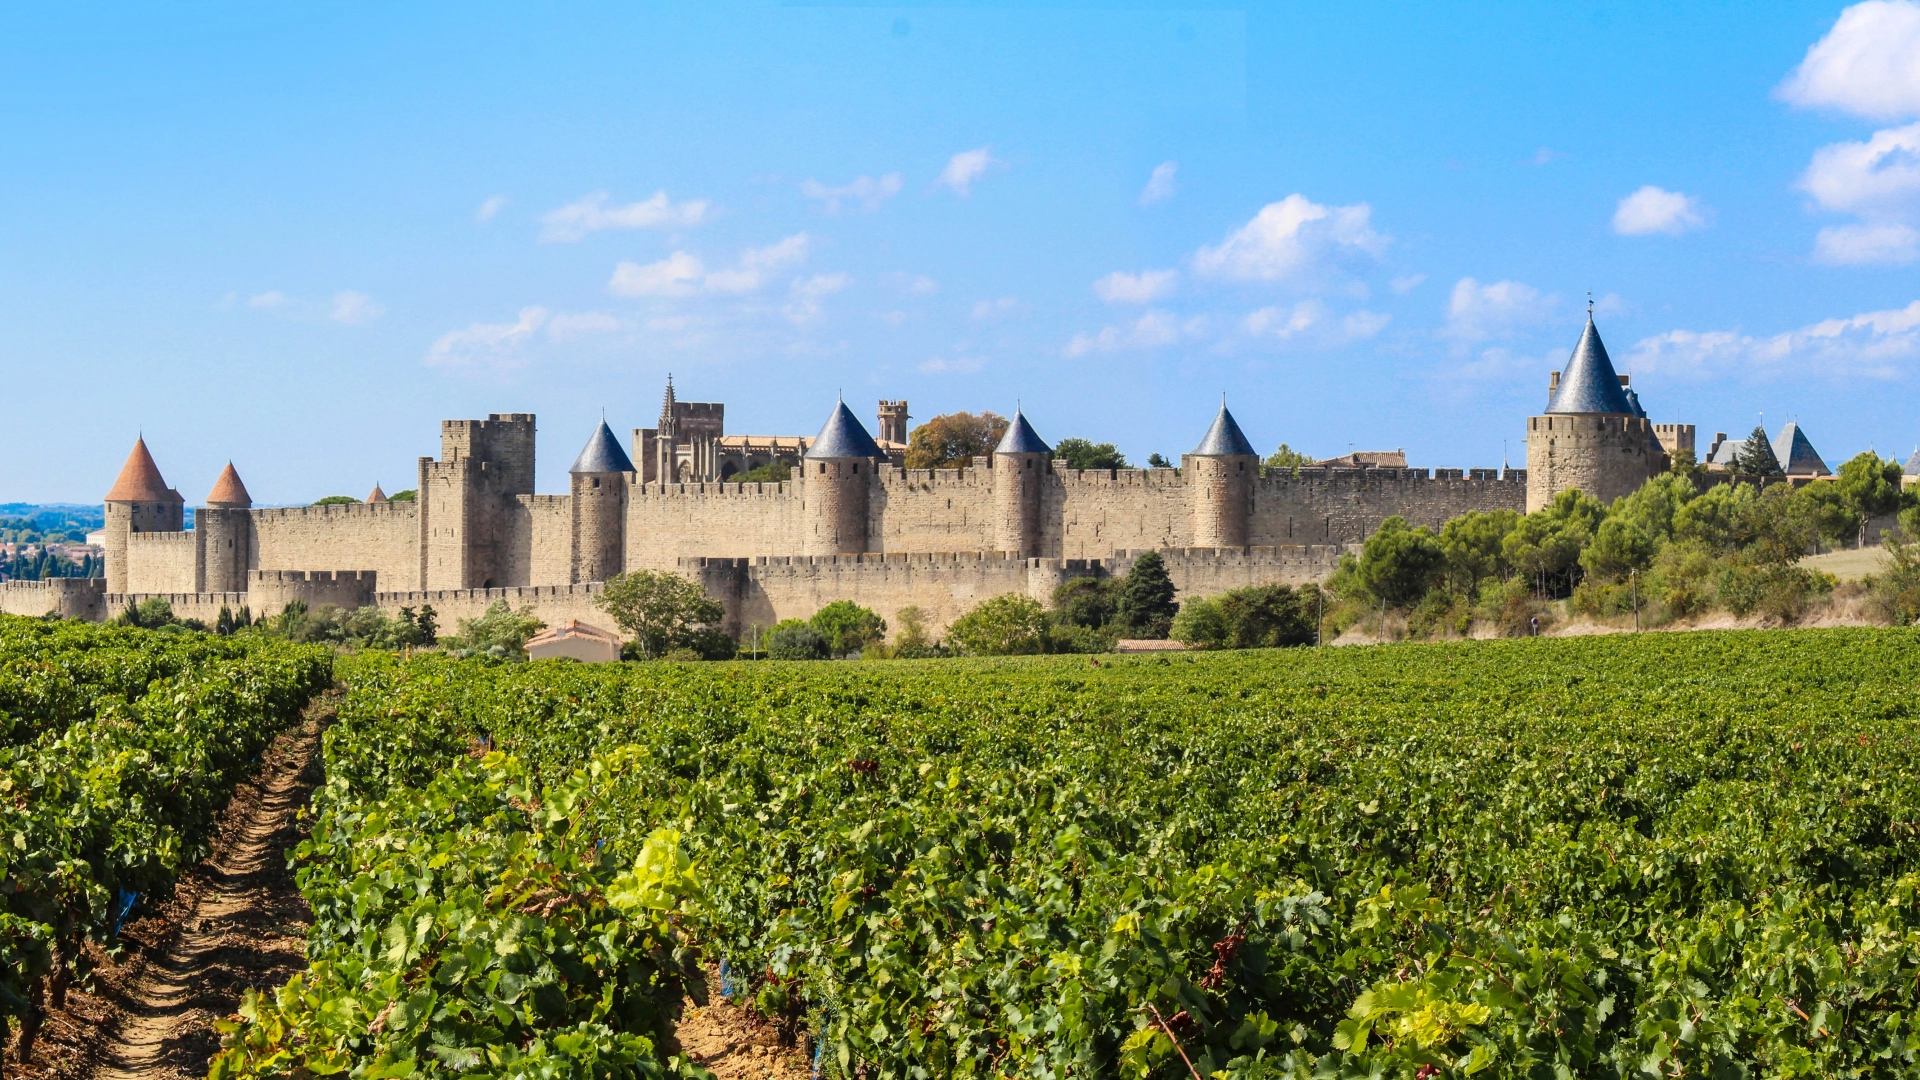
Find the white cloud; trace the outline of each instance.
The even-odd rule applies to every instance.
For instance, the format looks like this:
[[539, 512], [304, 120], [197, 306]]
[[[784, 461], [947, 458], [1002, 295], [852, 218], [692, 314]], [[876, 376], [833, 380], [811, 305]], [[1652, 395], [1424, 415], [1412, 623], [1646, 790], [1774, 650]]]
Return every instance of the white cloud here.
[[971, 374], [980, 371], [984, 365], [980, 358], [966, 357], [943, 358], [935, 357], [918, 364], [918, 370], [926, 374]]
[[1405, 294], [1421, 284], [1427, 279], [1427, 275], [1422, 272], [1395, 278], [1390, 282], [1390, 287], [1394, 293], [1401, 295]]
[[1075, 358], [1095, 353], [1159, 348], [1203, 334], [1208, 326], [1204, 316], [1195, 316], [1183, 320], [1169, 311], [1154, 309], [1146, 312], [1135, 321], [1123, 326], [1109, 325], [1094, 333], [1081, 332], [1075, 335], [1064, 349], [1064, 356]]
[[1905, 265], [1920, 257], [1920, 232], [1909, 226], [1897, 223], [1867, 223], [1825, 227], [1816, 235], [1814, 260], [1829, 265]]
[[1646, 185], [1620, 200], [1612, 220], [1613, 231], [1621, 235], [1678, 234], [1702, 227], [1707, 223], [1704, 208], [1697, 198], [1651, 185]]
[[366, 294], [350, 290], [337, 293], [333, 298], [329, 317], [334, 321], [348, 325], [359, 325], [376, 319], [384, 313], [384, 308]]
[[282, 292], [276, 291], [269, 291], [249, 297], [247, 303], [250, 308], [262, 310], [276, 310], [288, 308], [294, 304], [293, 299]]
[[983, 177], [990, 168], [998, 166], [1004, 167], [1004, 163], [992, 158], [990, 146], [983, 146], [978, 148], [954, 154], [940, 174], [938, 182], [951, 188], [962, 197], [969, 195], [972, 184]]
[[928, 276], [895, 271], [886, 273], [879, 279], [885, 287], [899, 293], [917, 296], [932, 296], [940, 291], [939, 283]]
[[1324, 260], [1359, 253], [1377, 257], [1390, 241], [1371, 227], [1371, 209], [1366, 203], [1332, 207], [1314, 203], [1298, 193], [1266, 206], [1245, 225], [1234, 231], [1220, 245], [1200, 247], [1193, 259], [1194, 269], [1201, 276], [1242, 281], [1269, 281], [1303, 276]]
[[500, 211], [510, 204], [511, 200], [502, 195], [493, 195], [483, 201], [476, 210], [474, 217], [475, 221], [483, 223], [491, 221]]
[[696, 257], [684, 252], [677, 252], [655, 263], [642, 265], [629, 261], [619, 262], [608, 285], [609, 291], [616, 295], [632, 297], [673, 296], [688, 295], [695, 291], [705, 274], [704, 264]]
[[759, 290], [768, 272], [804, 259], [810, 245], [810, 237], [804, 232], [791, 235], [773, 244], [745, 251], [736, 267], [707, 273], [704, 287], [709, 291], [733, 293], [744, 293]]
[[840, 214], [844, 203], [857, 203], [860, 209], [869, 212], [877, 211], [886, 200], [900, 193], [904, 186], [902, 174], [895, 172], [876, 177], [861, 175], [845, 186], [830, 187], [810, 178], [801, 185], [805, 197], [822, 202], [824, 211], [829, 214]]
[[1628, 356], [1628, 365], [1635, 374], [1659, 372], [1681, 375], [1716, 375], [1726, 373], [1766, 377], [1790, 374], [1869, 377], [1883, 379], [1898, 378], [1920, 360], [1920, 299], [1904, 308], [1867, 312], [1847, 318], [1830, 319], [1768, 337], [1754, 337], [1734, 331], [1672, 331], [1639, 341]]
[[788, 320], [798, 326], [811, 325], [820, 321], [824, 316], [822, 298], [841, 292], [851, 280], [850, 276], [844, 272], [817, 274], [807, 278], [797, 279], [790, 285], [790, 301], [781, 309]]
[[1775, 91], [1779, 97], [1797, 106], [1832, 108], [1871, 119], [1884, 120], [1920, 114], [1920, 5], [1906, 0], [1871, 0], [1845, 8], [1828, 34], [1810, 48], [1802, 62]]
[[553, 315], [546, 323], [546, 336], [557, 341], [573, 340], [596, 334], [617, 333], [633, 330], [633, 323], [608, 313], [588, 311]]
[[1899, 216], [1911, 208], [1920, 192], [1920, 122], [1905, 127], [1878, 131], [1866, 142], [1842, 142], [1818, 149], [1799, 185], [1827, 209], [1856, 212], [1871, 216]]
[[1160, 164], [1154, 168], [1147, 183], [1140, 193], [1137, 200], [1138, 205], [1144, 207], [1164, 203], [1173, 197], [1177, 191], [1175, 176], [1178, 166], [1177, 162], [1170, 160]]
[[1538, 148], [1530, 160], [1530, 164], [1536, 167], [1542, 167], [1567, 156], [1563, 153], [1555, 151], [1545, 146]]
[[1009, 296], [992, 299], [984, 299], [975, 303], [972, 308], [972, 319], [982, 321], [1001, 317], [1015, 310], [1018, 305], [1017, 297]]
[[764, 283], [769, 272], [804, 259], [812, 242], [806, 233], [798, 233], [761, 248], [747, 249], [735, 266], [711, 270], [696, 256], [680, 251], [654, 263], [645, 265], [623, 260], [617, 265], [607, 287], [612, 294], [634, 298], [688, 296], [697, 292], [741, 294], [757, 291]]
[[1174, 291], [1178, 276], [1176, 270], [1149, 270], [1136, 274], [1115, 271], [1095, 281], [1092, 287], [1096, 296], [1105, 302], [1144, 304], [1169, 296]]
[[1559, 302], [1557, 297], [1516, 281], [1504, 280], [1484, 285], [1472, 277], [1459, 279], [1450, 294], [1447, 325], [1441, 332], [1443, 336], [1466, 341], [1508, 336], [1527, 326], [1548, 320]]
[[665, 228], [695, 226], [704, 220], [710, 205], [707, 200], [697, 199], [676, 203], [670, 201], [665, 191], [661, 190], [649, 199], [621, 206], [606, 206], [610, 193], [603, 191], [589, 194], [573, 203], [546, 213], [540, 219], [544, 227], [539, 239], [545, 241], [577, 241], [594, 231], [612, 229]]
[[1242, 321], [1242, 329], [1252, 337], [1277, 339], [1283, 342], [1308, 341], [1322, 345], [1342, 344], [1374, 337], [1388, 324], [1391, 316], [1362, 309], [1337, 318], [1326, 304], [1316, 299], [1311, 299], [1289, 306], [1268, 306], [1248, 314]]
[[548, 321], [548, 310], [538, 306], [529, 306], [521, 309], [515, 322], [495, 324], [475, 323], [465, 329], [444, 334], [430, 348], [426, 358], [427, 365], [459, 369], [483, 365], [499, 369], [519, 367], [525, 363], [520, 348]]

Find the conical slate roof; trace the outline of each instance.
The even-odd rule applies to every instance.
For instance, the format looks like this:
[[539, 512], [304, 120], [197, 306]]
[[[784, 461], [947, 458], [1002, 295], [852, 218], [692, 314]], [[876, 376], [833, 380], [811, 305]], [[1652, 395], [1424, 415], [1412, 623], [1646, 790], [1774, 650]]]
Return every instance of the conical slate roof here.
[[1792, 475], [1824, 476], [1831, 475], [1831, 471], [1819, 456], [1802, 430], [1793, 422], [1789, 422], [1772, 441], [1773, 450], [1783, 472]]
[[1218, 414], [1202, 441], [1191, 453], [1195, 456], [1257, 456], [1256, 452], [1223, 402]]
[[251, 497], [231, 462], [229, 460], [206, 499], [206, 505], [213, 507], [251, 507]]
[[1589, 318], [1582, 335], [1561, 377], [1556, 391], [1547, 409], [1549, 414], [1614, 414], [1635, 415], [1589, 313]]
[[168, 501], [180, 498], [165, 483], [142, 437], [138, 439], [111, 490], [104, 496], [104, 501], [121, 502]]
[[635, 471], [633, 464], [607, 423], [603, 420], [569, 470], [570, 474], [631, 472]]
[[995, 454], [1041, 453], [1051, 453], [1051, 449], [1037, 434], [1024, 416], [1023, 412], [1017, 409], [1016, 414], [999, 443], [994, 450]]
[[887, 456], [842, 400], [805, 454], [810, 459], [883, 458]]
[[380, 485], [377, 482], [365, 501], [369, 504], [377, 504], [386, 503], [390, 501]]
[[1903, 475], [1912, 476], [1920, 475], [1920, 446], [1917, 446], [1913, 454], [1907, 461], [1903, 471]]

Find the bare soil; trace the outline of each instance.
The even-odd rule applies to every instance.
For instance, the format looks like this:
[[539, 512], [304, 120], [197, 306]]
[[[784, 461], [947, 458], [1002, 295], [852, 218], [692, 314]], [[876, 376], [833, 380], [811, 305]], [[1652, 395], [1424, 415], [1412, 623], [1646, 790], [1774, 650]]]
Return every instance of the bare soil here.
[[674, 1032], [680, 1051], [696, 1063], [712, 1071], [720, 1080], [811, 1080], [811, 1062], [802, 1043], [741, 1004], [725, 1001], [719, 994], [720, 981], [717, 970], [706, 971], [705, 1006], [688, 997]]
[[117, 957], [92, 949], [96, 969], [88, 985], [70, 990], [65, 1008], [48, 1016], [31, 1064], [9, 1064], [8, 1077], [57, 1080], [200, 1077], [219, 1043], [210, 1021], [234, 1012], [245, 990], [274, 988], [305, 967], [304, 936], [311, 915], [286, 866], [286, 851], [301, 838], [298, 814], [319, 777], [319, 733], [332, 714], [331, 697], [316, 700], [299, 726], [281, 735], [265, 753], [253, 777], [238, 787], [222, 818], [211, 855], [182, 878], [167, 903], [123, 927]]

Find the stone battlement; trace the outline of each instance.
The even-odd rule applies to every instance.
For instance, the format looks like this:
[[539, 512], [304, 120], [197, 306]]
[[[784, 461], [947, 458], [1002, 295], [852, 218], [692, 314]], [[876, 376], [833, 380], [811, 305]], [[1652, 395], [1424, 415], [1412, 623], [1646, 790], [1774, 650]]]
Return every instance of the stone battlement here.
[[41, 580], [0, 582], [0, 613], [32, 617], [55, 613], [64, 618], [103, 621], [107, 615], [105, 578], [53, 578]]
[[379, 503], [366, 503], [362, 502], [290, 507], [255, 508], [248, 511], [256, 520], [269, 523], [288, 522], [342, 522], [346, 519], [372, 519], [417, 516], [419, 508], [415, 501], [402, 500]]

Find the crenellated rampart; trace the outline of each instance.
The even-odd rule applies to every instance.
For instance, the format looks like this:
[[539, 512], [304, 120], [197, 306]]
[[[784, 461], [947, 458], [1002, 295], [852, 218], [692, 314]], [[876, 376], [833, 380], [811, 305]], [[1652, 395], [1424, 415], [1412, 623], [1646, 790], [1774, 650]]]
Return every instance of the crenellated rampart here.
[[98, 622], [107, 618], [105, 578], [53, 578], [41, 580], [0, 582], [0, 613], [39, 618], [53, 612], [64, 618]]

